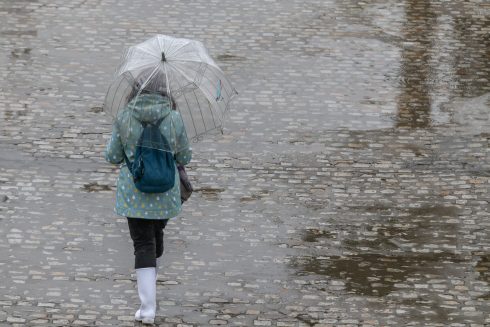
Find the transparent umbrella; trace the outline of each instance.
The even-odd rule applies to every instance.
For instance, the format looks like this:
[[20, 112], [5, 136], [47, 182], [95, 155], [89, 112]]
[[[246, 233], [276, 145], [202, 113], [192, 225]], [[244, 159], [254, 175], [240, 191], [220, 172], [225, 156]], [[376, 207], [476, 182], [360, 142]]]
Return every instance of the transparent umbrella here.
[[[157, 35], [139, 44], [130, 47], [124, 54], [121, 62], [115, 73], [115, 77], [108, 90], [104, 103], [104, 110], [112, 116], [118, 124], [127, 124], [127, 126], [121, 126], [121, 130], [130, 131], [138, 128], [138, 124], [154, 123], [168, 116], [173, 122], [165, 125], [173, 127], [177, 130], [168, 132], [171, 140], [179, 137], [179, 125], [184, 127], [185, 136], [189, 141], [198, 140], [208, 133], [215, 132], [222, 132], [225, 116], [231, 100], [237, 93], [222, 71], [210, 56], [202, 43], [198, 41], [161, 35]], [[174, 110], [180, 114], [165, 115], [165, 110]], [[150, 144], [146, 146], [162, 146]]]

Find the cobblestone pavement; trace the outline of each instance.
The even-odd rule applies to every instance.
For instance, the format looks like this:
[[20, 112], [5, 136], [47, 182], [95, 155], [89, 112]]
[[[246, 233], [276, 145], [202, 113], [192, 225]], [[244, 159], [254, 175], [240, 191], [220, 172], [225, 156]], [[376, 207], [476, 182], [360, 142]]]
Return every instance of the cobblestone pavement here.
[[0, 326], [139, 326], [132, 320], [137, 304], [132, 248], [126, 221], [112, 213], [117, 168], [102, 161], [102, 154], [111, 125], [101, 108], [104, 94], [122, 49], [158, 33], [202, 40], [241, 93], [231, 107], [226, 134], [194, 145], [195, 157], [188, 171], [197, 189], [180, 218], [171, 221], [166, 230], [164, 266], [158, 281], [159, 326], [490, 326], [490, 222], [489, 211], [490, 7], [487, 0], [289, 0], [212, 1], [44, 0], [0, 0]]

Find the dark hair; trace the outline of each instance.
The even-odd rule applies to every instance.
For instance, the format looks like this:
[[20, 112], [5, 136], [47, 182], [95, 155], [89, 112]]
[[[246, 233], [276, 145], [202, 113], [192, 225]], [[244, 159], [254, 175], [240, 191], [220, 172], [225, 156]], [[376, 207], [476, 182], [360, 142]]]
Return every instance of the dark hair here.
[[132, 88], [131, 92], [128, 96], [126, 104], [127, 103], [128, 103], [132, 100], [139, 94], [156, 94], [169, 98], [169, 99], [171, 103], [171, 109], [173, 110], [177, 110], [176, 106], [176, 102], [175, 102], [173, 97], [168, 95], [166, 90], [158, 90], [160, 91], [150, 90], [145, 88], [140, 91], [140, 85], [139, 83], [135, 83]]
[[[157, 70], [153, 68], [148, 68], [139, 73], [138, 76], [133, 79], [132, 85], [132, 89], [127, 99], [127, 103], [134, 99], [138, 94], [158, 94], [169, 99], [171, 103], [172, 110], [176, 110], [176, 104], [173, 97], [168, 94], [166, 84], [166, 78], [165, 73], [161, 70]], [[144, 86], [142, 89], [142, 84]]]

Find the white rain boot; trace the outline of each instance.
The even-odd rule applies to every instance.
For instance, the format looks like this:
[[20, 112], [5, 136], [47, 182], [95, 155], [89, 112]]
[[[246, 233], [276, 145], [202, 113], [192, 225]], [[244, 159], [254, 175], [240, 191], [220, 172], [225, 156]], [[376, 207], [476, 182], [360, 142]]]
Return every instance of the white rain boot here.
[[154, 324], [154, 320], [156, 312], [156, 269], [153, 267], [144, 268], [136, 269], [137, 280], [137, 284], [138, 292], [141, 303], [140, 309], [136, 312], [135, 316], [135, 320], [140, 321], [144, 324]]

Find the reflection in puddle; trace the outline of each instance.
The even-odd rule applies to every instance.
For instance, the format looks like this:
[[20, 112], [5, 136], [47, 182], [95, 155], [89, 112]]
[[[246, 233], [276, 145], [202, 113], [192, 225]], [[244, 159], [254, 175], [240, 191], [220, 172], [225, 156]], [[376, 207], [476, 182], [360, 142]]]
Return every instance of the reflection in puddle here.
[[[479, 274], [479, 279], [484, 282], [489, 286], [490, 286], [490, 255], [488, 254], [486, 255], [482, 255], [479, 259], [475, 269]], [[490, 291], [482, 296], [481, 295], [481, 299], [486, 300], [490, 300]]]
[[410, 0], [406, 2], [406, 22], [403, 29], [405, 40], [409, 45], [404, 47], [401, 54], [400, 83], [400, 93], [398, 97], [398, 127], [425, 128], [430, 126], [430, 109], [431, 105], [429, 76], [430, 70], [429, 62], [430, 58], [431, 38], [436, 20], [432, 7], [429, 1], [425, 0]]
[[103, 112], [103, 108], [98, 106], [96, 106], [91, 108], [87, 111], [90, 112], [95, 113], [99, 113]]
[[219, 55], [216, 57], [218, 61], [226, 62], [228, 61], [232, 62], [237, 61], [242, 61], [246, 60], [246, 58], [242, 56], [234, 55], [226, 53], [224, 54]]
[[405, 0], [404, 4], [405, 12], [405, 22], [402, 27], [403, 41], [401, 56], [400, 76], [399, 85], [400, 92], [396, 99], [398, 108], [397, 127], [420, 128], [428, 128], [437, 117], [431, 117], [430, 109], [442, 104], [437, 102], [436, 98], [441, 98], [450, 101], [458, 97], [475, 97], [480, 96], [490, 91], [490, 36], [488, 32], [490, 21], [487, 16], [478, 14], [478, 4], [471, 5], [467, 4], [468, 8], [459, 8], [464, 5], [453, 2], [448, 4], [448, 11], [444, 10], [436, 3], [425, 0]]
[[458, 15], [454, 20], [454, 27], [457, 40], [460, 45], [455, 53], [455, 70], [457, 78], [457, 86], [455, 91], [458, 96], [465, 97], [475, 97], [480, 96], [490, 91], [490, 20], [489, 16], [479, 15]]
[[[458, 255], [439, 250], [427, 252], [426, 246], [457, 246], [458, 225], [449, 221], [458, 216], [459, 211], [458, 207], [438, 205], [413, 208], [399, 208], [386, 206], [382, 204], [364, 207], [351, 207], [350, 210], [360, 210], [371, 213], [378, 213], [379, 217], [361, 227], [338, 226], [338, 230], [342, 229], [341, 247], [353, 254], [344, 256], [297, 257], [291, 262], [298, 274], [313, 274], [329, 276], [335, 279], [342, 279], [345, 283], [346, 291], [360, 295], [373, 296], [386, 296], [397, 288], [396, 283], [405, 283], [408, 278], [414, 279], [425, 274], [440, 275], [446, 267], [464, 261]], [[301, 234], [304, 242], [318, 242], [324, 239], [334, 239], [337, 233], [333, 231], [314, 229], [307, 229]], [[417, 248], [417, 252], [412, 251]]]
[[219, 194], [225, 191], [225, 189], [223, 188], [205, 187], [200, 188], [194, 189], [194, 191], [201, 194], [206, 200], [215, 201], [219, 200]]
[[32, 49], [30, 48], [18, 48], [11, 51], [11, 57], [14, 58], [21, 58], [26, 59], [30, 58], [30, 56]]
[[447, 206], [437, 205], [435, 206], [427, 206], [410, 208], [406, 209], [406, 213], [411, 217], [420, 216], [434, 216], [438, 217], [447, 216], [456, 216], [460, 210], [456, 207], [452, 206]]
[[244, 196], [240, 198], [240, 202], [242, 203], [247, 202], [252, 202], [263, 199], [264, 197], [268, 197], [270, 194], [270, 192], [265, 190], [260, 190], [262, 191], [255, 192], [248, 196]]
[[365, 296], [385, 296], [393, 291], [398, 289], [396, 285], [406, 282], [409, 277], [412, 280], [425, 280], [424, 274], [429, 274], [440, 275], [440, 271], [456, 263], [464, 262], [461, 258], [449, 253], [431, 253], [397, 254], [389, 255], [370, 253], [361, 254], [342, 257], [336, 256], [322, 257], [321, 259], [316, 257], [297, 257], [292, 262], [292, 266], [297, 269], [298, 275], [311, 274], [328, 276], [334, 279], [339, 279], [345, 281], [345, 289], [347, 292]]
[[82, 189], [87, 192], [95, 192], [112, 191], [112, 190], [111, 186], [102, 184], [99, 184], [95, 182], [91, 182], [91, 183], [84, 184]]
[[332, 239], [330, 238], [335, 238], [337, 233], [331, 231], [327, 231], [318, 229], [306, 229], [303, 234], [302, 239], [303, 241], [308, 242], [317, 242], [321, 239], [323, 238], [327, 238]]
[[377, 215], [373, 217], [373, 220], [351, 232], [345, 231], [342, 245], [349, 249], [364, 249], [369, 248], [378, 251], [378, 250], [398, 248], [410, 248], [414, 246], [419, 246], [423, 247], [428, 244], [437, 245], [446, 245], [457, 246], [458, 225], [456, 221], [450, 219], [458, 216], [459, 208], [452, 206], [444, 206], [440, 205], [411, 208], [399, 209], [382, 205], [376, 205], [364, 207], [350, 207], [351, 210], [359, 210]]

